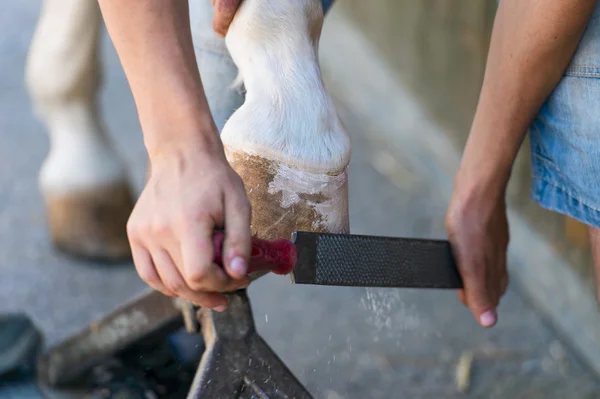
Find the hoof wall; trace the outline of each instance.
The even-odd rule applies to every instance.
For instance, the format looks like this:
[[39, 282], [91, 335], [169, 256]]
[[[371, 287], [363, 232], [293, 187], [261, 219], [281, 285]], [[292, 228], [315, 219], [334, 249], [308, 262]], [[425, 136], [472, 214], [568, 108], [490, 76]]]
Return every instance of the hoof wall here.
[[243, 180], [252, 208], [252, 219], [251, 230], [253, 235], [264, 239], [291, 238], [294, 231], [312, 231], [338, 233], [345, 233], [349, 231], [347, 174], [345, 170], [326, 173], [315, 173], [298, 168], [288, 166], [279, 162], [226, 147], [226, 154], [231, 165]]
[[54, 246], [60, 251], [72, 257], [105, 262], [117, 262], [131, 259], [131, 252], [126, 231], [126, 224], [134, 205], [134, 200], [129, 186], [124, 183], [60, 196], [54, 195], [46, 195], [46, 210], [50, 233]]

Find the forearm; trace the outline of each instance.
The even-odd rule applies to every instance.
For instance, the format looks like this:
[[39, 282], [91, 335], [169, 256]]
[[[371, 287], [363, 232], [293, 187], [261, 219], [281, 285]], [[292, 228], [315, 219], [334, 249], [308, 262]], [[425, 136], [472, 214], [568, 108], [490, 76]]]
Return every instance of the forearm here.
[[457, 178], [468, 184], [478, 185], [480, 190], [502, 195], [506, 187], [512, 166], [527, 130], [541, 106], [560, 80], [576, 48], [595, 5], [596, 0], [501, 0], [495, 21], [483, 85], [470, 134]]
[[179, 143], [219, 148], [220, 142], [202, 86], [195, 58], [189, 22], [188, 0], [140, 0], [134, 1], [112, 0], [99, 0], [105, 22], [122, 64], [135, 100], [146, 146], [151, 156]]

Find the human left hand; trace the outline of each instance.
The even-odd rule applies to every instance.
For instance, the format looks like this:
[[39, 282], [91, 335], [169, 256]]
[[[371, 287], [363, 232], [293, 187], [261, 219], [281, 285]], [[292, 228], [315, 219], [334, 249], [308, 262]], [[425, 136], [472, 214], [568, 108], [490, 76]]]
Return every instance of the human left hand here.
[[508, 283], [507, 262], [507, 252], [509, 240], [509, 229], [506, 210], [505, 189], [499, 191], [488, 190], [472, 181], [462, 181], [459, 173], [447, 213], [446, 220], [447, 232], [465, 288], [459, 291], [459, 297], [462, 303], [470, 309], [478, 323], [483, 327], [491, 327], [496, 324], [498, 318], [496, 309], [507, 288]]

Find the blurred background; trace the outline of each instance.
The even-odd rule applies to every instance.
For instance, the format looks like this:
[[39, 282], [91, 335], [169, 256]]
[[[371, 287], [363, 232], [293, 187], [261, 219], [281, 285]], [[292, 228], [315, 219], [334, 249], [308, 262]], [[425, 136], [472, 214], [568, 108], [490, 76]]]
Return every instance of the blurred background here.
[[[453, 292], [292, 286], [286, 278], [268, 276], [249, 288], [259, 332], [317, 398], [600, 398], [600, 318], [595, 304], [591, 263], [585, 226], [541, 209], [529, 199], [529, 155], [527, 142], [514, 169], [509, 196], [511, 231], [510, 261], [511, 285], [499, 308], [499, 324], [491, 330], [480, 329]], [[357, 234], [445, 238], [444, 215], [461, 151], [467, 136], [483, 75], [488, 45], [496, 5], [496, 1], [406, 0], [338, 0], [325, 22], [320, 51], [324, 77], [353, 142], [353, 157], [349, 171], [351, 230]], [[129, 262], [110, 266], [76, 261], [57, 253], [52, 247], [46, 227], [43, 203], [37, 184], [38, 170], [49, 148], [45, 128], [35, 116], [24, 83], [25, 60], [40, 11], [40, 1], [7, 0], [0, 16], [0, 311], [26, 311], [43, 331], [47, 346], [58, 342], [145, 288]], [[103, 87], [101, 93], [102, 116], [139, 192], [143, 183], [146, 165], [145, 152], [132, 97], [112, 44], [104, 31], [102, 46]], [[39, 398], [39, 394], [30, 382], [8, 383], [0, 381], [0, 398]], [[468, 363], [467, 384], [457, 384], [456, 373]]]

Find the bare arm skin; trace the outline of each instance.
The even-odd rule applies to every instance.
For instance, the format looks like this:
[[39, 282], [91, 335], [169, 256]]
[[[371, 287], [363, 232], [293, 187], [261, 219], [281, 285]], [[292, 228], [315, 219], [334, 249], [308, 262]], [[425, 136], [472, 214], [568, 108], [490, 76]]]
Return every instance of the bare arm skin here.
[[[208, 106], [195, 59], [189, 23], [188, 0], [99, 0], [104, 19], [123, 66], [135, 99], [151, 166], [151, 175], [128, 221], [128, 234], [137, 271], [143, 280], [156, 289], [168, 295], [180, 297], [217, 310], [225, 310], [228, 301], [219, 292], [237, 289], [248, 285], [249, 281], [245, 275], [250, 249], [250, 208], [242, 181], [226, 161], [222, 144]], [[213, 264], [212, 234], [216, 227], [225, 227], [225, 271]]]
[[470, 309], [478, 322], [486, 328], [494, 325], [497, 319], [496, 308], [507, 287], [506, 256], [508, 241], [508, 226], [506, 218], [505, 194], [512, 166], [528, 128], [542, 105], [560, 80], [579, 42], [596, 3], [594, 0], [501, 0], [496, 16], [484, 80], [471, 130], [455, 182], [454, 192], [447, 216], [447, 228], [465, 283], [465, 290], [460, 292], [461, 299]]
[[[200, 78], [194, 54], [189, 21], [189, 14], [187, 2], [182, 0], [171, 0], [167, 1], [147, 0], [132, 2], [124, 2], [116, 0], [99, 0], [107, 27], [124, 69], [135, 99], [146, 143], [151, 156], [160, 151], [168, 143], [177, 145], [180, 140], [191, 140], [209, 149], [219, 150], [220, 141], [212, 120]], [[182, 130], [176, 131], [168, 128], [175, 125]]]

